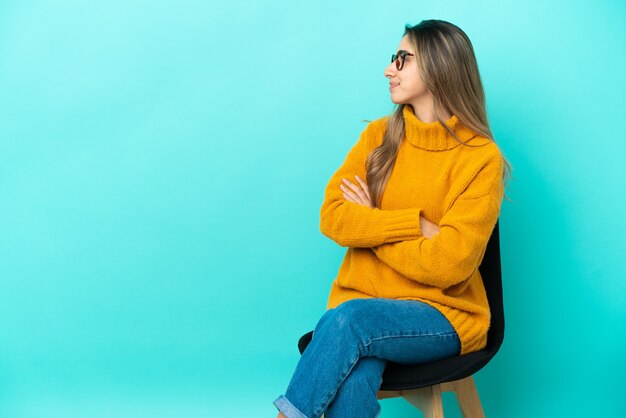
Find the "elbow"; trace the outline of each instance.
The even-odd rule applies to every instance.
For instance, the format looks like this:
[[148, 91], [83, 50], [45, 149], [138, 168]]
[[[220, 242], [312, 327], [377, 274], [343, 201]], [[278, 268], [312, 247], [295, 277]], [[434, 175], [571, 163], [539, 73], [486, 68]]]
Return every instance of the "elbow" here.
[[455, 263], [451, 263], [451, 270], [440, 278], [442, 285], [441, 287], [444, 289], [454, 286], [466, 281], [473, 274], [475, 270], [474, 263], [468, 258], [461, 259], [455, 260], [454, 259]]
[[442, 289], [446, 289], [459, 284], [465, 281], [473, 274], [474, 270], [471, 266], [468, 260], [449, 260], [445, 265], [433, 266], [431, 271], [427, 272], [426, 277], [422, 274], [419, 281], [423, 282], [425, 281], [428, 285]]
[[322, 205], [320, 212], [320, 218], [319, 227], [322, 234], [336, 242], [341, 246], [347, 246], [341, 234], [336, 220], [337, 218], [335, 211], [338, 205], [337, 203], [326, 203]]
[[336, 241], [336, 238], [327, 222], [321, 219], [320, 224], [320, 230], [323, 235], [333, 240], [334, 241]]
[[339, 233], [333, 223], [328, 216], [324, 216], [323, 212], [321, 213], [319, 227], [322, 234], [335, 242], [339, 245], [343, 247], [348, 247], [350, 243], [345, 240], [343, 236]]
[[323, 207], [320, 213], [320, 217], [319, 228], [323, 235], [324, 235], [332, 239], [334, 239], [334, 237], [332, 223], [329, 216], [328, 217]]
[[320, 229], [322, 233], [322, 234], [329, 238], [339, 245], [339, 246], [344, 247], [356, 246], [356, 244], [344, 238], [344, 237], [339, 234], [335, 234], [331, 231], [333, 230], [327, 230], [322, 228]]
[[433, 277], [436, 277], [440, 287], [445, 289], [463, 282], [473, 275], [479, 264], [480, 252], [476, 251], [475, 247], [462, 241], [458, 241], [457, 245], [441, 247], [432, 258], [434, 262], [430, 265], [433, 267], [432, 271]]

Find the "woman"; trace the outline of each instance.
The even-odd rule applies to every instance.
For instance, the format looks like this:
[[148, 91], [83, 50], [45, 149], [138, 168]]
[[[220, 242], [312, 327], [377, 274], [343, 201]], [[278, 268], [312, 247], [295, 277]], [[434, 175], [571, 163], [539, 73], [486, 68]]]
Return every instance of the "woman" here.
[[466, 34], [457, 26], [441, 20], [425, 20], [412, 27], [406, 25], [398, 50], [383, 75], [389, 78], [391, 99], [398, 106], [392, 114], [370, 122], [328, 183], [320, 213], [321, 232], [348, 249], [330, 292], [326, 311], [314, 329], [313, 337], [300, 359], [285, 393], [274, 401], [279, 417], [296, 418], [377, 417], [381, 410], [377, 397], [387, 361], [409, 364], [428, 362], [480, 350], [485, 347], [490, 318], [488, 302], [479, 269], [486, 246], [499, 215], [509, 166], [493, 139], [487, 122], [484, 94], [472, 45]]

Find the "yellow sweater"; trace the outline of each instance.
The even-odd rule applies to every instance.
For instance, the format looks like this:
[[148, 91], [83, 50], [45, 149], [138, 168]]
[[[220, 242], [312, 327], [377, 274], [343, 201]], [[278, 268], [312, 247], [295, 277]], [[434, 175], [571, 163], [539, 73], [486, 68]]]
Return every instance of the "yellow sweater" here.
[[[358, 185], [354, 175], [366, 180], [366, 158], [371, 151], [382, 143], [388, 116], [377, 119], [368, 124], [338, 170], [333, 175], [328, 183], [320, 213], [320, 228], [322, 233], [342, 246], [349, 247], [330, 290], [327, 310], [351, 299], [375, 297], [423, 301], [438, 309], [453, 325], [461, 340], [461, 355], [485, 348], [490, 319], [490, 311], [482, 279], [478, 269], [499, 214], [504, 191], [502, 184], [503, 160], [498, 145], [486, 138], [478, 135], [463, 125], [454, 114], [447, 122], [461, 140], [478, 147], [470, 147], [460, 144], [438, 122], [426, 123], [416, 117], [411, 106], [407, 104], [403, 110], [406, 134], [399, 149], [395, 165], [384, 191], [380, 208], [371, 208], [346, 200], [340, 187], [342, 177]], [[420, 215], [439, 226], [439, 232], [429, 239], [421, 234]]]

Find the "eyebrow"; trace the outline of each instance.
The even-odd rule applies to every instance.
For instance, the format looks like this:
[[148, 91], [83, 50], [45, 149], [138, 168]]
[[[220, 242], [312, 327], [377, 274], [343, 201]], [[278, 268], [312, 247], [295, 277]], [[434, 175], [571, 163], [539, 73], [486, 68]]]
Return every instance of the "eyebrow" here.
[[405, 50], [401, 50], [403, 49], [399, 50], [398, 50], [396, 54], [397, 55], [398, 55], [402, 52], [406, 52], [406, 53], [414, 55], [414, 54], [409, 51]]

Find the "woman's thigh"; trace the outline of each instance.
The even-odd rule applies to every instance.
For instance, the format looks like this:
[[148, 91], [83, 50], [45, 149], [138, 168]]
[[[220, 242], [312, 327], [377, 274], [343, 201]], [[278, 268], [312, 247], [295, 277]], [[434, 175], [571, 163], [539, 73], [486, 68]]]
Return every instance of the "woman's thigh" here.
[[338, 341], [342, 339], [348, 344], [358, 344], [361, 356], [375, 357], [400, 363], [411, 364], [433, 361], [458, 355], [461, 348], [459, 337], [454, 328], [443, 314], [431, 305], [417, 300], [402, 300], [382, 298], [361, 298], [347, 301], [325, 313], [317, 324], [315, 331], [324, 326], [333, 328]]

